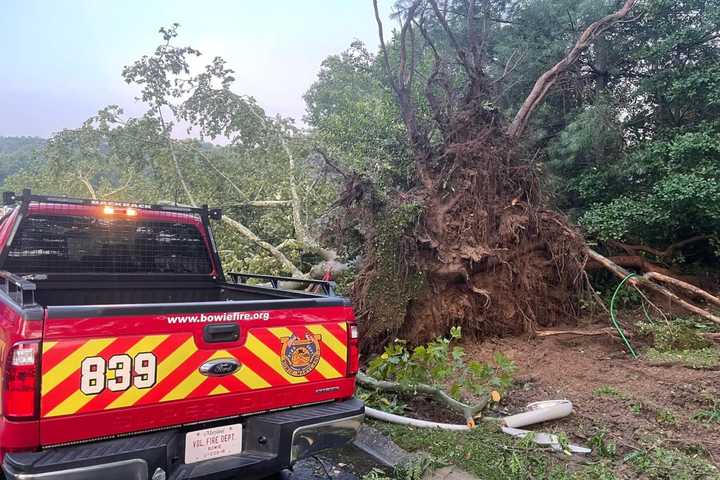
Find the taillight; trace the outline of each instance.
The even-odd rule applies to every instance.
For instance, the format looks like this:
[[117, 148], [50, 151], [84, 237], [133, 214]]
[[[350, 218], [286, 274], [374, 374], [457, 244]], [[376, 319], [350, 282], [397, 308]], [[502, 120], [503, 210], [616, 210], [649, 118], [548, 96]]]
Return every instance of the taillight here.
[[347, 366], [347, 375], [349, 376], [357, 374], [359, 367], [359, 351], [358, 328], [356, 324], [348, 323], [348, 338], [349, 342]]
[[3, 386], [3, 411], [5, 416], [11, 418], [34, 418], [37, 413], [37, 404], [39, 369], [39, 341], [18, 342], [13, 346], [8, 356]]

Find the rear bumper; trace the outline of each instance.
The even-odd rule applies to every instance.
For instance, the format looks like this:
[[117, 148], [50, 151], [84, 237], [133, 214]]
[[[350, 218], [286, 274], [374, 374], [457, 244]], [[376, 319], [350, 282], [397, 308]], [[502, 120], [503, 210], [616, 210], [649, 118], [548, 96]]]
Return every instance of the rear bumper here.
[[[353, 399], [347, 401], [311, 406], [228, 420], [221, 423], [198, 425], [159, 432], [73, 446], [52, 448], [39, 452], [6, 454], [3, 464], [3, 469], [8, 480], [83, 480], [87, 479], [118, 480], [143, 480], [220, 479], [238, 477], [249, 480], [266, 476], [291, 466], [295, 461], [323, 450], [342, 446], [352, 440], [363, 419], [365, 407], [361, 401]], [[189, 431], [230, 423], [243, 423], [243, 452], [239, 454], [191, 464], [183, 464], [185, 434]]]

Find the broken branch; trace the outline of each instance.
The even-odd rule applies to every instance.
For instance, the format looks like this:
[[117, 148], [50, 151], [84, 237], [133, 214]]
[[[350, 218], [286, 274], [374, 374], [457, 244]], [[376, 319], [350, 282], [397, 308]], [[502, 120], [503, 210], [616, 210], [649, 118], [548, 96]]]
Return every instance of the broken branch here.
[[508, 135], [513, 138], [518, 138], [524, 131], [532, 114], [543, 101], [551, 88], [562, 74], [566, 72], [569, 68], [592, 43], [599, 35], [626, 16], [636, 4], [638, 0], [626, 0], [622, 8], [616, 12], [606, 16], [590, 25], [580, 36], [575, 45], [563, 59], [539, 77], [530, 93], [515, 116], [508, 130]]
[[[628, 279], [628, 283], [637, 288], [645, 287], [675, 303], [687, 311], [706, 319], [714, 323], [720, 324], [720, 317], [689, 302], [684, 300], [673, 292], [662, 286], [655, 283], [648, 278], [636, 275]], [[632, 273], [613, 262], [608, 258], [591, 249], [588, 249], [588, 256], [593, 260], [603, 265], [618, 277], [624, 279]]]
[[413, 396], [419, 393], [434, 399], [439, 402], [444, 404], [449, 408], [462, 414], [468, 422], [474, 422], [474, 418], [480, 414], [487, 405], [489, 397], [484, 399], [479, 403], [475, 405], [468, 405], [453, 398], [445, 392], [435, 387], [424, 384], [419, 384], [405, 385], [395, 382], [379, 380], [360, 372], [357, 375], [357, 382], [364, 387], [374, 389], [400, 394]]

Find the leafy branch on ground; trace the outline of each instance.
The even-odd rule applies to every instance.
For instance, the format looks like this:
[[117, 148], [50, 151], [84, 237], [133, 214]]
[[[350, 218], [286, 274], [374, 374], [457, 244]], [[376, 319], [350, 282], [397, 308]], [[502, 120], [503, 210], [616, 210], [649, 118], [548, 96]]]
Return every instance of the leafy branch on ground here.
[[[511, 385], [516, 368], [515, 364], [500, 352], [495, 353], [492, 364], [475, 361], [466, 362], [464, 349], [454, 343], [462, 338], [460, 327], [452, 327], [449, 337], [439, 337], [426, 344], [409, 348], [406, 342], [398, 339], [386, 346], [385, 351], [370, 361], [367, 368], [367, 374], [358, 375], [358, 382], [367, 389], [413, 396], [420, 394], [429, 396], [464, 415], [469, 422], [482, 411], [490, 401], [499, 401], [504, 393]], [[477, 402], [471, 405], [463, 402]]]

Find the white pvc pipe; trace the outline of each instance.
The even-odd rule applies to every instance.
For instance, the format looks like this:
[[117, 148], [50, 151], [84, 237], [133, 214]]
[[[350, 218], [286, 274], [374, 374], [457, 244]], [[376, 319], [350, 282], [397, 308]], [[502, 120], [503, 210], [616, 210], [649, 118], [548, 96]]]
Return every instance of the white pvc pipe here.
[[527, 405], [527, 411], [522, 413], [505, 417], [502, 420], [503, 425], [512, 428], [518, 428], [547, 421], [566, 417], [572, 413], [573, 409], [572, 403], [568, 400], [553, 400], [549, 401], [535, 402]]
[[[552, 400], [531, 403], [526, 406], [528, 411], [500, 419], [503, 425], [502, 429], [505, 433], [522, 438], [531, 432], [517, 429], [519, 427], [565, 417], [572, 413], [573, 407], [571, 402], [567, 400]], [[368, 417], [397, 424], [425, 428], [433, 428], [456, 431], [466, 431], [471, 429], [466, 425], [441, 423], [411, 418], [388, 413], [365, 406], [365, 412]], [[562, 450], [557, 436], [540, 432], [534, 432], [534, 442], [540, 445], [548, 445], [557, 450]], [[570, 451], [574, 453], [591, 453], [590, 449], [575, 445], [569, 445]]]
[[[534, 402], [527, 406], [528, 411], [518, 414], [505, 417], [501, 419], [503, 425], [507, 427], [518, 428], [534, 424], [565, 417], [572, 413], [573, 407], [571, 402], [567, 400], [554, 400], [550, 401]], [[471, 428], [466, 425], [441, 423], [411, 418], [384, 412], [367, 406], [365, 410], [369, 417], [393, 423], [424, 428], [437, 428], [447, 430], [468, 430]]]
[[453, 430], [457, 431], [462, 430], [469, 430], [470, 428], [466, 425], [441, 423], [416, 419], [397, 415], [388, 413], [365, 406], [365, 412], [367, 416], [372, 418], [402, 425], [413, 426], [423, 428], [436, 428], [446, 430]]

